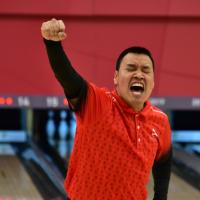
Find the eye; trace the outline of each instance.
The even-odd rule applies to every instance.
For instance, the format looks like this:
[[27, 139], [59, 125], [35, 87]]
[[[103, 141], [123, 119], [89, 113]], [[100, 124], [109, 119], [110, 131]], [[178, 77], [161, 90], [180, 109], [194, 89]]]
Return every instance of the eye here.
[[143, 67], [143, 72], [146, 73], [150, 73], [152, 71], [150, 67]]
[[129, 67], [125, 69], [127, 70], [126, 71], [130, 72], [134, 71], [134, 68], [130, 67]]
[[126, 68], [127, 71], [130, 72], [135, 71], [137, 68], [138, 67], [132, 64], [128, 64], [128, 66]]

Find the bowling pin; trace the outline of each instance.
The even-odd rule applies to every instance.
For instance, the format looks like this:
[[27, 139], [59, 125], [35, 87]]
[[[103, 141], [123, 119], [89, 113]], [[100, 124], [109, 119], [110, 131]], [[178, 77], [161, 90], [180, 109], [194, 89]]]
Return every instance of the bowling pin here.
[[67, 115], [67, 112], [64, 110], [63, 109], [60, 113], [60, 120], [58, 128], [59, 140], [66, 140], [66, 138], [68, 131], [68, 127], [66, 119]]
[[55, 122], [53, 118], [54, 117], [54, 113], [51, 109], [49, 112], [48, 110], [48, 117], [46, 125], [46, 129], [47, 139], [49, 141], [53, 141], [54, 139], [56, 129]]

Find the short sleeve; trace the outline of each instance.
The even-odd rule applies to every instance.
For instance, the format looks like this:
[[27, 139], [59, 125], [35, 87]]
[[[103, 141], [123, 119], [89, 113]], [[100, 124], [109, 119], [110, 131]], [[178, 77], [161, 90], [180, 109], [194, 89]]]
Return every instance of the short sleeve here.
[[87, 123], [93, 121], [98, 118], [100, 118], [103, 114], [108, 108], [110, 104], [110, 99], [108, 94], [109, 92], [104, 88], [100, 88], [95, 85], [91, 83], [88, 83], [88, 89], [85, 102], [84, 103], [81, 107], [81, 110], [78, 112], [76, 114], [79, 119], [85, 123]]
[[163, 128], [162, 129], [160, 135], [159, 145], [156, 157], [156, 160], [161, 160], [163, 159], [170, 153], [172, 144], [171, 139], [171, 130], [169, 121], [167, 115], [164, 120]]

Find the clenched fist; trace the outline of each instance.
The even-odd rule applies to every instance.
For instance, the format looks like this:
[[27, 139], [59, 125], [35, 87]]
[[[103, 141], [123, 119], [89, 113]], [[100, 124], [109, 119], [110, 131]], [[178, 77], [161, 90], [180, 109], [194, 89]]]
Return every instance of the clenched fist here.
[[61, 41], [65, 39], [66, 38], [65, 27], [65, 26], [62, 20], [59, 20], [53, 19], [49, 21], [43, 23], [41, 27], [41, 31], [42, 37], [46, 39], [47, 40], [57, 41]]

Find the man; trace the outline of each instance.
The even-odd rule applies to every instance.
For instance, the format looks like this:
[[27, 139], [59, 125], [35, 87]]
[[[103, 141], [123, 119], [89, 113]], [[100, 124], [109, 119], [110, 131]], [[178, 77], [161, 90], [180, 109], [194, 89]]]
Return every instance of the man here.
[[151, 105], [148, 99], [154, 87], [154, 61], [149, 51], [142, 47], [132, 47], [125, 50], [121, 53], [117, 61], [114, 77], [115, 90], [111, 92], [105, 89], [99, 88], [93, 84], [88, 82], [79, 75], [72, 66], [63, 49], [61, 43], [66, 37], [65, 26], [62, 20], [53, 19], [42, 24], [41, 31], [44, 40], [51, 65], [56, 77], [62, 86], [71, 108], [75, 111], [77, 120], [77, 128], [73, 152], [71, 156], [65, 183], [65, 187], [71, 200], [145, 200], [147, 196], [146, 188], [152, 168], [154, 180], [154, 200], [166, 200], [167, 196], [170, 174], [171, 159], [172, 158], [170, 128], [167, 116], [157, 108]]

